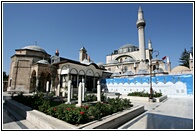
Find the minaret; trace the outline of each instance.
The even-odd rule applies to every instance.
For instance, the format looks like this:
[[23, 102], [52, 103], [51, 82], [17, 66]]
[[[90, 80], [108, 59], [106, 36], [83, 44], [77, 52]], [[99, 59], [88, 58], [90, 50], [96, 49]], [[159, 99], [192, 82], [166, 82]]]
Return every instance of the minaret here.
[[138, 19], [136, 23], [138, 30], [139, 47], [140, 56], [140, 60], [144, 60], [146, 59], [145, 44], [145, 34], [144, 30], [146, 23], [143, 16], [143, 12], [141, 7], [140, 5], [138, 12]]
[[191, 53], [190, 54], [189, 63], [189, 67], [192, 72], [193, 70], [193, 57]]
[[171, 71], [171, 63], [169, 57], [167, 57], [167, 68], [169, 69], [167, 69], [170, 74]]

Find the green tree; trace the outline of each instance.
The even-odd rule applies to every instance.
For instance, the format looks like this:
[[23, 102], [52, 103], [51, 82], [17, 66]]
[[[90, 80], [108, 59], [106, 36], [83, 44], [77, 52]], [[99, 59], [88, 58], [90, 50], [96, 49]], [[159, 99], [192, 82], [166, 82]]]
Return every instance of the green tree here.
[[189, 61], [190, 53], [193, 53], [192, 49], [192, 47], [190, 51], [188, 51], [187, 52], [186, 47], [183, 52], [181, 54], [180, 61], [179, 59], [180, 65], [180, 66], [184, 66], [189, 68]]

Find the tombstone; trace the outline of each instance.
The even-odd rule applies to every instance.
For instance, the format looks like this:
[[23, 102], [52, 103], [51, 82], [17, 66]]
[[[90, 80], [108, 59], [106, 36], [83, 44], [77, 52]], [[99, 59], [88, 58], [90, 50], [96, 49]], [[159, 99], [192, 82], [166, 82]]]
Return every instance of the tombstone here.
[[101, 88], [100, 81], [97, 81], [97, 101], [101, 101]]
[[73, 93], [74, 95], [73, 90], [73, 85], [71, 85], [71, 99], [73, 99]]
[[46, 86], [46, 90], [48, 94], [49, 91], [49, 81], [47, 81]]
[[82, 106], [82, 83], [80, 81], [78, 91], [78, 104], [75, 105], [78, 107]]
[[83, 77], [82, 79], [82, 101], [84, 101], [85, 93], [85, 85]]
[[58, 84], [56, 92], [56, 96], [59, 96], [60, 90], [60, 84]]
[[65, 97], [66, 90], [65, 92], [65, 89], [62, 93], [62, 97]]
[[67, 100], [66, 104], [71, 104], [71, 80], [69, 80], [68, 83], [68, 89], [67, 96]]

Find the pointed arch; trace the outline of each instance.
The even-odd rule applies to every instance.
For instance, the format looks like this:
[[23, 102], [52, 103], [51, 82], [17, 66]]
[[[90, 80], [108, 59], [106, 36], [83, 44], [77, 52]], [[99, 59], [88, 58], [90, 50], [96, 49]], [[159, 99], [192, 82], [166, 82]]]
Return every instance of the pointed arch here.
[[93, 70], [89, 68], [86, 72], [86, 76], [94, 76], [94, 74]]
[[31, 74], [30, 87], [30, 91], [35, 91], [36, 87], [36, 71], [34, 69]]

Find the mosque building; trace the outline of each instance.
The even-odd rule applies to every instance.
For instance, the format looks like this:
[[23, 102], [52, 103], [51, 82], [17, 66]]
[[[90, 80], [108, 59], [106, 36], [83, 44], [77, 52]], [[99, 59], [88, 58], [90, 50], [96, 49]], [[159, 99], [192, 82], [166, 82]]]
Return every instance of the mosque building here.
[[[145, 23], [143, 12], [141, 7], [139, 7], [138, 14], [138, 19], [136, 23], [137, 29], [138, 29], [139, 47], [135, 46], [132, 44], [126, 44], [122, 46], [117, 50], [113, 50], [112, 54], [106, 56], [106, 63], [104, 66], [107, 70], [113, 72], [112, 77], [124, 77], [138, 75], [145, 75], [149, 74], [150, 70], [150, 64], [151, 66], [151, 70], [152, 70], [158, 74], [169, 74], [167, 73], [171, 71], [171, 61], [170, 63], [168, 56], [167, 59], [167, 66], [165, 63], [161, 58], [161, 60], [156, 57], [157, 58], [152, 58], [152, 53], [157, 54], [157, 57], [159, 53], [157, 51], [153, 51], [152, 44], [151, 40], [148, 41], [148, 47], [146, 50], [145, 43], [145, 31], [146, 21]], [[158, 64], [159, 66], [158, 70], [154, 67]], [[167, 57], [163, 58], [164, 59]]]

